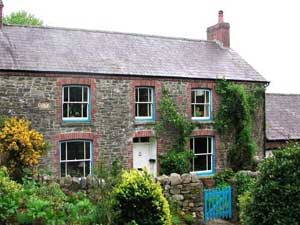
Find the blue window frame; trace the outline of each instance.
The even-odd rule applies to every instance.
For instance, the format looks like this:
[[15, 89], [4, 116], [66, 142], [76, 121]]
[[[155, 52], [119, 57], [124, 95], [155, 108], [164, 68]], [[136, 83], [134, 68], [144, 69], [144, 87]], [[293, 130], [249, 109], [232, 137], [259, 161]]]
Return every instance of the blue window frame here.
[[191, 95], [191, 104], [192, 120], [211, 120], [212, 105], [212, 101], [211, 90], [207, 89], [193, 89]]
[[73, 177], [84, 177], [88, 175], [91, 175], [92, 167], [92, 142], [87, 140], [72, 140], [70, 141], [64, 141], [60, 142], [60, 176], [63, 177], [69, 175]]
[[154, 121], [154, 89], [151, 87], [136, 87], [135, 92], [135, 120], [138, 121]]
[[209, 137], [205, 136], [206, 137], [192, 137], [190, 140], [190, 148], [194, 155], [194, 157], [192, 160], [192, 172], [197, 174], [198, 175], [208, 175], [213, 174], [214, 168], [214, 141], [213, 137]]
[[65, 122], [86, 122], [90, 121], [90, 88], [87, 86], [73, 85], [69, 85], [67, 86], [63, 86], [62, 89], [62, 120]]

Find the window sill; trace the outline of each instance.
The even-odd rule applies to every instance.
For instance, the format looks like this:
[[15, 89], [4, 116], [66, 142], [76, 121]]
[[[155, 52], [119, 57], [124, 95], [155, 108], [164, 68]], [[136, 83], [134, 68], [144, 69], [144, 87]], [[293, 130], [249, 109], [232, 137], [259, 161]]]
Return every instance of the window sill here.
[[199, 124], [199, 123], [210, 124], [214, 124], [215, 122], [211, 119], [204, 120], [198, 119], [192, 119], [192, 123]]
[[210, 171], [211, 172], [190, 172], [190, 174], [195, 175], [202, 178], [210, 178], [214, 176], [214, 172]]
[[91, 125], [91, 121], [61, 121], [61, 126], [65, 127], [69, 127], [82, 126], [87, 126]]
[[145, 121], [141, 120], [136, 120], [135, 119], [134, 124], [138, 126], [139, 125], [155, 125], [155, 121], [151, 120], [148, 121], [144, 120]]

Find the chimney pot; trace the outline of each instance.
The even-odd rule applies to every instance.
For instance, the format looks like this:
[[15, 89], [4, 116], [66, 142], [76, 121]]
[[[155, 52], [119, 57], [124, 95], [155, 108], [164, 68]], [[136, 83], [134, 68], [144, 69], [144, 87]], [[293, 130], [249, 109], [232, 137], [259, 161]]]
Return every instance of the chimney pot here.
[[218, 14], [218, 23], [223, 23], [224, 22], [223, 17], [223, 12], [221, 9]]

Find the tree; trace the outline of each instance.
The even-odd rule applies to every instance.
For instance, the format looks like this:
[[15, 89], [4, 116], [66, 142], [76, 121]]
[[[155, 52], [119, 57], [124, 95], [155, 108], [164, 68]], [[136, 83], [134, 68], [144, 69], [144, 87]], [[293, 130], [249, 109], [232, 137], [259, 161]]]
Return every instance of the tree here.
[[10, 15], [6, 16], [3, 18], [3, 22], [6, 24], [23, 25], [41, 26], [43, 25], [43, 21], [37, 18], [33, 15], [25, 11], [19, 11], [15, 12], [12, 12]]

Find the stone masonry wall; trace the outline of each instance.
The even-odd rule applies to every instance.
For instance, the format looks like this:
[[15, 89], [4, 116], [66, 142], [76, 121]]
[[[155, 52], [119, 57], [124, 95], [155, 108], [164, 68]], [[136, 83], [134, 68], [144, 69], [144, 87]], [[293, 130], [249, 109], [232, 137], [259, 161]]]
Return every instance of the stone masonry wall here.
[[181, 175], [174, 173], [169, 176], [162, 175], [164, 176], [157, 177], [157, 181], [161, 184], [165, 197], [168, 198], [169, 202], [173, 202], [178, 205], [180, 209], [183, 213], [190, 214], [200, 219], [203, 219], [203, 184], [197, 176], [189, 174], [183, 174]]
[[[5, 72], [0, 72], [0, 114], [7, 115], [23, 116], [32, 122], [32, 126], [43, 134], [51, 147], [49, 152], [43, 161], [55, 175], [59, 175], [59, 141], [74, 139], [89, 139], [93, 141], [94, 161], [103, 160], [110, 166], [114, 160], [119, 160], [126, 169], [132, 167], [133, 149], [133, 137], [154, 135], [154, 123], [135, 123], [134, 118], [134, 95], [136, 86], [149, 86], [155, 88], [155, 120], [159, 119], [158, 107], [162, 92], [162, 88], [168, 89], [172, 98], [177, 104], [179, 111], [191, 118], [191, 88], [207, 88], [212, 90], [213, 102], [213, 118], [218, 110], [218, 98], [215, 92], [215, 82], [211, 80], [172, 79], [116, 76], [95, 76], [68, 74]], [[90, 123], [62, 123], [61, 118], [61, 88], [63, 84], [87, 84], [91, 86], [92, 110], [92, 119]], [[208, 122], [197, 122], [197, 126], [192, 135], [214, 136], [216, 141], [216, 155], [215, 166], [217, 172], [226, 166], [226, 149], [222, 149], [222, 141], [214, 129], [213, 120]], [[263, 152], [264, 128], [264, 111], [262, 106], [258, 116], [254, 132], [260, 151]], [[157, 141], [157, 156], [168, 149], [168, 139], [164, 138]]]

